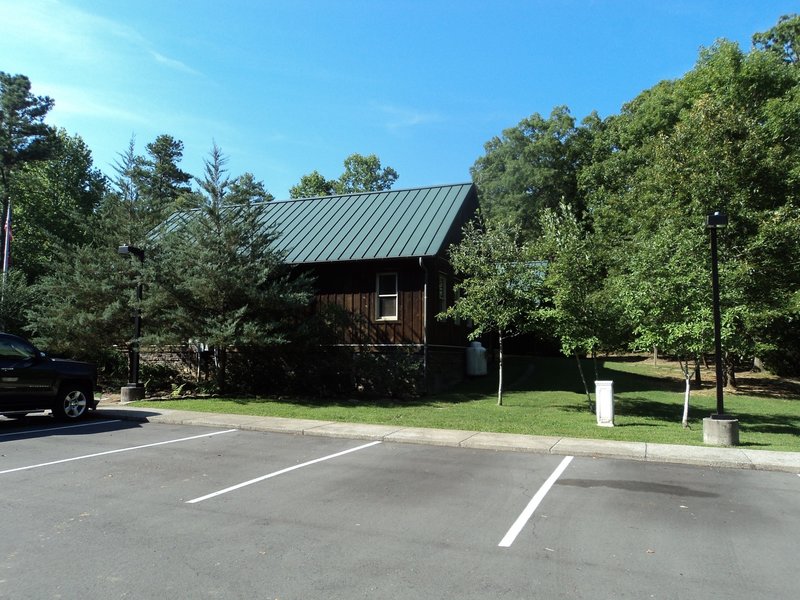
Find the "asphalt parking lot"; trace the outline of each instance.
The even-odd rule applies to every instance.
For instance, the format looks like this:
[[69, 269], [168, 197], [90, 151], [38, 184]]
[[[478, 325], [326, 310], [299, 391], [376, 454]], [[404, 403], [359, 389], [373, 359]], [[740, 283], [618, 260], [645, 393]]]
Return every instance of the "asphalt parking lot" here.
[[795, 598], [800, 592], [795, 570], [800, 529], [800, 477], [795, 473], [716, 469], [615, 460], [518, 453], [98, 419], [67, 427], [42, 416], [18, 421], [0, 420], [0, 598], [343, 598]]

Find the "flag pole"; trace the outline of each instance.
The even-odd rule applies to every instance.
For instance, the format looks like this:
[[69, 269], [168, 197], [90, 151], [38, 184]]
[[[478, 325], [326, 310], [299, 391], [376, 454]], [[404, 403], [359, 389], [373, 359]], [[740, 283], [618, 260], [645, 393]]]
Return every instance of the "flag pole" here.
[[10, 245], [12, 237], [11, 216], [12, 218], [12, 202], [9, 197], [7, 208], [7, 212], [5, 216], [4, 229], [3, 259], [2, 274], [2, 291], [4, 292], [6, 282], [7, 274], [9, 270], [10, 262]]

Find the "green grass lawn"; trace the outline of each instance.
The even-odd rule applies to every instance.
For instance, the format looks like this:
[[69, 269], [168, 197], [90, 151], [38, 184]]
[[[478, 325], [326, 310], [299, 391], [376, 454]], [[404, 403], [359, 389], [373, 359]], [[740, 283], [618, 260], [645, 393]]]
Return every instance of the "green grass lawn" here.
[[[506, 364], [504, 406], [496, 406], [497, 374], [468, 381], [445, 393], [402, 401], [280, 398], [223, 398], [146, 401], [137, 404], [143, 406], [213, 412], [408, 426], [694, 445], [702, 445], [702, 419], [717, 410], [712, 370], [703, 370], [704, 384], [702, 390], [692, 390], [690, 405], [690, 429], [681, 427], [684, 384], [676, 364], [662, 361], [658, 365], [640, 357], [622, 357], [598, 360], [598, 378], [614, 380], [615, 402], [615, 428], [598, 427], [585, 395], [574, 359], [531, 357], [511, 357]], [[743, 447], [773, 450], [800, 451], [800, 383], [760, 374], [740, 374], [738, 391], [725, 393], [725, 410], [740, 419], [740, 440]], [[595, 375], [591, 361], [585, 360], [584, 370], [592, 388]]]

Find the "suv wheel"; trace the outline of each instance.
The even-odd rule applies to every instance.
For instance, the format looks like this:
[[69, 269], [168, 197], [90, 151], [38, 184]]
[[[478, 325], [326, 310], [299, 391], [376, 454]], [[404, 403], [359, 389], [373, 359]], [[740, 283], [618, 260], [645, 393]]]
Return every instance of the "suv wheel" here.
[[88, 412], [89, 408], [91, 394], [84, 388], [77, 385], [69, 385], [61, 388], [56, 401], [53, 407], [53, 415], [60, 420], [77, 420], [85, 417]]

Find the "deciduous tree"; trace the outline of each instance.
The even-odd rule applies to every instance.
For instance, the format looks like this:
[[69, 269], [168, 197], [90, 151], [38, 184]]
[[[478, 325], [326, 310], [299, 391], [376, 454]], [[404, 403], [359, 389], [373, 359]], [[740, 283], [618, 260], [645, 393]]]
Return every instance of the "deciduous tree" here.
[[[2, 204], [2, 217], [4, 224], [9, 216], [11, 198], [10, 191], [12, 174], [22, 165], [40, 160], [44, 160], [53, 155], [54, 129], [43, 121], [53, 105], [53, 100], [46, 96], [36, 96], [32, 94], [30, 81], [25, 75], [13, 75], [0, 71], [0, 200]], [[5, 235], [0, 243], [0, 256], [5, 256]]]
[[532, 247], [523, 241], [521, 229], [513, 224], [487, 222], [483, 228], [470, 221], [464, 228], [462, 241], [450, 249], [449, 256], [456, 274], [462, 278], [454, 287], [459, 292], [455, 304], [437, 317], [441, 318], [458, 318], [473, 321], [474, 327], [469, 339], [475, 339], [486, 333], [497, 333], [499, 341], [499, 365], [498, 406], [503, 404], [503, 347], [505, 339], [531, 330], [540, 322], [541, 294], [543, 275], [542, 265], [536, 258]]
[[591, 354], [595, 368], [595, 379], [599, 379], [595, 357], [598, 349], [618, 349], [622, 344], [622, 324], [613, 295], [608, 293], [606, 286], [607, 266], [594, 234], [564, 201], [555, 209], [545, 208], [540, 215], [541, 235], [536, 244], [538, 258], [544, 261], [543, 268], [546, 274], [544, 285], [548, 302], [542, 313], [548, 321], [548, 328], [559, 340], [563, 355], [575, 357], [588, 402], [592, 406], [591, 396], [580, 359], [581, 354]]
[[488, 218], [495, 220], [507, 220], [518, 224], [527, 237], [534, 238], [538, 230], [538, 216], [543, 208], [556, 208], [559, 202], [566, 200], [579, 210], [584, 206], [578, 191], [577, 174], [580, 166], [591, 149], [590, 138], [595, 120], [590, 117], [585, 128], [579, 129], [567, 107], [561, 106], [554, 108], [547, 119], [536, 113], [523, 120], [516, 126], [503, 131], [502, 136], [494, 138], [485, 144], [485, 154], [477, 160], [471, 170], [473, 179], [478, 188], [482, 207]]
[[92, 215], [100, 204], [106, 189], [106, 179], [99, 170], [94, 167], [91, 152], [80, 137], [68, 135], [63, 129], [56, 133], [52, 154], [49, 159], [26, 163], [18, 167], [10, 185], [15, 201], [14, 230], [14, 267], [23, 271], [30, 282], [49, 272], [59, 256], [73, 247], [89, 242], [93, 236]]
[[754, 48], [774, 52], [783, 60], [794, 65], [800, 65], [800, 14], [783, 15], [774, 27], [765, 32], [755, 34], [752, 39]]
[[398, 176], [397, 172], [391, 167], [382, 167], [380, 159], [374, 154], [366, 155], [355, 153], [347, 157], [344, 162], [344, 171], [338, 179], [328, 180], [316, 170], [309, 174], [302, 176], [300, 182], [290, 189], [290, 198], [298, 198], [324, 196], [370, 191], [381, 191], [391, 189]]

